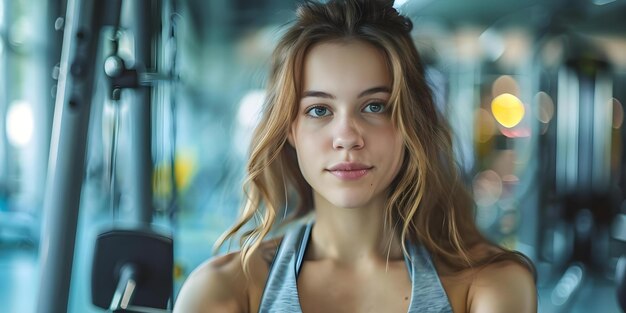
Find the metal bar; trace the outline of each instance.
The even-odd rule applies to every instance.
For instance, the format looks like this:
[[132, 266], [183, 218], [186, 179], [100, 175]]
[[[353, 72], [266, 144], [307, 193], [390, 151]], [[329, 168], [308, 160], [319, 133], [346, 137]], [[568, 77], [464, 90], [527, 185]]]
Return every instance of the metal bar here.
[[134, 265], [130, 264], [125, 264], [120, 271], [120, 278], [117, 287], [113, 296], [110, 308], [111, 312], [116, 312], [121, 309], [125, 310], [129, 306], [132, 299], [133, 295], [136, 285], [136, 270]]
[[42, 313], [67, 312], [81, 190], [85, 166], [85, 151], [96, 63], [96, 53], [105, 9], [119, 10], [118, 1], [69, 0], [67, 8], [61, 58], [59, 80], [56, 99], [43, 212], [43, 221], [40, 250], [41, 271], [37, 312]]
[[[128, 176], [129, 185], [132, 189], [129, 193], [129, 203], [133, 217], [133, 221], [142, 224], [151, 224], [153, 212], [152, 193], [152, 172], [151, 117], [151, 87], [141, 86], [132, 90], [134, 98], [129, 108], [130, 146], [130, 166], [131, 172]], [[144, 72], [152, 66], [152, 34], [150, 25], [152, 8], [152, 0], [134, 0], [124, 2], [125, 8], [130, 10], [129, 21], [122, 21], [133, 34], [135, 41], [135, 67], [140, 73]]]

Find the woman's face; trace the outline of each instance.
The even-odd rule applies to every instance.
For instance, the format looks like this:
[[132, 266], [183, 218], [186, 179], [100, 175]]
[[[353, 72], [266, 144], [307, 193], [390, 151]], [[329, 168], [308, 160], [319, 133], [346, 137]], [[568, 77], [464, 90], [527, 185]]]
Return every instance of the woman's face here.
[[360, 41], [319, 43], [310, 49], [304, 60], [303, 87], [297, 116], [290, 130], [289, 141], [296, 151], [300, 169], [305, 179], [311, 186], [317, 203], [320, 197], [337, 207], [356, 208], [384, 203], [388, 188], [400, 169], [403, 156], [403, 143], [400, 133], [392, 125], [388, 103], [392, 82], [384, 54], [370, 44]]

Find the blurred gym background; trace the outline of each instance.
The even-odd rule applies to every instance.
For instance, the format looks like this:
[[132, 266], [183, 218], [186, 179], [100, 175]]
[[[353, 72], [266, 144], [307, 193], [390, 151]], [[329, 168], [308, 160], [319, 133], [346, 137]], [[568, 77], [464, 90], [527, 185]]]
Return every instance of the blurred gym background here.
[[[189, 272], [212, 255], [213, 243], [237, 216], [248, 142], [262, 103], [270, 53], [285, 24], [293, 17], [296, 0], [144, 0], [128, 1], [0, 0], [0, 289], [1, 312], [103, 312], [94, 299], [114, 300], [112, 289], [100, 290], [102, 283], [93, 283], [99, 274], [111, 278], [113, 286], [125, 277], [118, 261], [113, 274], [101, 272], [99, 258], [115, 251], [97, 243], [106, 229], [148, 229], [164, 236], [173, 252], [173, 263], [165, 273], [172, 277], [156, 283], [166, 287], [163, 309], [171, 308], [171, 303]], [[439, 106], [454, 130], [457, 157], [476, 200], [477, 225], [493, 240], [529, 255], [538, 268], [539, 312], [621, 312], [617, 292], [622, 290], [626, 233], [623, 104], [626, 99], [626, 0], [403, 0], [394, 5], [414, 23], [412, 35], [427, 64], [427, 73]], [[129, 250], [142, 251], [142, 239], [133, 243], [122, 236]]]

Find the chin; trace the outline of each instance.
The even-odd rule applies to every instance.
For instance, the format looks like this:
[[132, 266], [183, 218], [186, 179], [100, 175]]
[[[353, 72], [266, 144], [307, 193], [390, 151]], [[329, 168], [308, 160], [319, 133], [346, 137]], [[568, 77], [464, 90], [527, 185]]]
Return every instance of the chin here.
[[322, 202], [326, 202], [331, 205], [338, 208], [352, 209], [356, 209], [370, 206], [376, 203], [384, 203], [383, 199], [378, 198], [384, 196], [375, 190], [359, 188], [337, 188], [333, 189], [329, 188], [321, 188], [314, 192], [314, 197], [316, 197]]
[[331, 204], [339, 208], [353, 209], [357, 208], [361, 208], [367, 206], [371, 203], [371, 195], [361, 195], [353, 193], [348, 194], [350, 195], [335, 195], [328, 198], [327, 199]]
[[335, 206], [339, 208], [351, 209], [355, 209], [363, 207], [367, 204], [361, 201], [331, 201], [331, 203]]

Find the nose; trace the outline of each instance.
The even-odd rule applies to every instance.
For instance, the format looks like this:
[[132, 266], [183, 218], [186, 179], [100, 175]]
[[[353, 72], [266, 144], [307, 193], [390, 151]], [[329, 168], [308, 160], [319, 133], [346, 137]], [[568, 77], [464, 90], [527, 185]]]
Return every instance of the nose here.
[[362, 132], [358, 126], [358, 123], [354, 119], [350, 118], [344, 118], [337, 121], [337, 125], [334, 129], [333, 140], [333, 148], [337, 150], [343, 149], [352, 150], [356, 149], [357, 150], [363, 148], [364, 144], [364, 138], [363, 140]]

